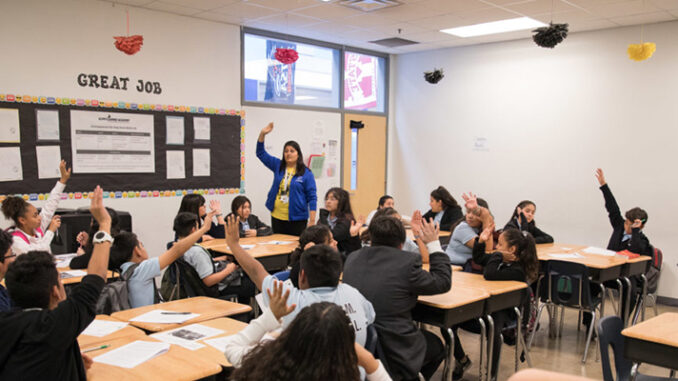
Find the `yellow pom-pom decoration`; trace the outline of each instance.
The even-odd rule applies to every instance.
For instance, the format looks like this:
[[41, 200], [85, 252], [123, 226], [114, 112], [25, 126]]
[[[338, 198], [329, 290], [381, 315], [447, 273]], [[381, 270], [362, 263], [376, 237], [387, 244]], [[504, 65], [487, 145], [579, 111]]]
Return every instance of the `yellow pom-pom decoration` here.
[[656, 50], [656, 43], [646, 42], [641, 44], [630, 44], [627, 51], [630, 59], [637, 61], [642, 61], [647, 59], [651, 57]]

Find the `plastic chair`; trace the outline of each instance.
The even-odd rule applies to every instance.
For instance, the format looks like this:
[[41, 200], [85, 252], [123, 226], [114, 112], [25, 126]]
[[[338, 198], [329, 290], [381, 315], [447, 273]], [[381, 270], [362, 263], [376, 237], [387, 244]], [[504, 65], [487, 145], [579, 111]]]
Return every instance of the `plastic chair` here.
[[[586, 363], [589, 348], [598, 315], [596, 309], [602, 317], [604, 313], [604, 300], [600, 297], [591, 294], [592, 285], [599, 287], [601, 291], [600, 295], [605, 296], [605, 287], [601, 284], [591, 282], [588, 276], [588, 270], [585, 265], [566, 261], [551, 260], [547, 262], [545, 275], [541, 280], [539, 288], [541, 303], [537, 316], [537, 324], [545, 306], [553, 307], [558, 306], [578, 309], [581, 312], [591, 312], [592, 320], [587, 335], [586, 345], [582, 359], [582, 363]], [[530, 349], [536, 330], [531, 333], [527, 347]], [[561, 332], [563, 321], [561, 317]]]
[[381, 345], [378, 338], [379, 336], [375, 324], [371, 324], [367, 326], [366, 336], [365, 349], [369, 351], [375, 358], [380, 360], [386, 371], [390, 373], [388, 364], [386, 360], [385, 354]]
[[[604, 381], [626, 381], [631, 379], [632, 362], [624, 357], [624, 340], [621, 332], [625, 327], [620, 317], [616, 316], [609, 316], [600, 320], [597, 327], [598, 330], [603, 378]], [[637, 372], [635, 381], [662, 381], [671, 380], [671, 378], [648, 376]], [[609, 354], [609, 346], [612, 346], [613, 350], [616, 378], [613, 376]]]
[[284, 270], [286, 271], [280, 271], [276, 273], [273, 274], [273, 277], [280, 281], [286, 281], [290, 276], [290, 271], [288, 270]]

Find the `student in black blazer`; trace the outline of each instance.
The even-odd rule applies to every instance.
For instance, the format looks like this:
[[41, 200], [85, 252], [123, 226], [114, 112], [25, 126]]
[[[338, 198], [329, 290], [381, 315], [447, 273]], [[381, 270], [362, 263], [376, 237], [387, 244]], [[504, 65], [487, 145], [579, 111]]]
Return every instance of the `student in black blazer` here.
[[272, 229], [264, 223], [255, 215], [251, 213], [251, 202], [245, 195], [239, 195], [234, 198], [231, 205], [232, 214], [238, 216], [240, 220], [239, 225], [240, 238], [246, 237], [267, 236], [272, 234]]
[[431, 209], [422, 217], [426, 220], [432, 219], [440, 224], [440, 230], [446, 231], [450, 231], [451, 227], [458, 221], [463, 218], [462, 209], [446, 188], [441, 185], [430, 193], [430, 205]]
[[504, 230], [511, 228], [529, 232], [533, 237], [536, 244], [547, 243], [554, 243], [553, 237], [536, 227], [534, 216], [536, 212], [536, 206], [533, 201], [525, 200], [517, 205], [509, 222], [504, 226]]
[[372, 303], [376, 313], [375, 325], [386, 357], [385, 363], [393, 380], [417, 380], [420, 371], [427, 380], [431, 378], [444, 358], [445, 350], [441, 340], [434, 334], [416, 327], [412, 319], [412, 310], [416, 304], [419, 295], [431, 295], [447, 292], [451, 286], [451, 267], [447, 255], [443, 252], [438, 239], [438, 231], [433, 223], [413, 221], [413, 229], [427, 245], [429, 251], [430, 271], [422, 270], [422, 260], [419, 254], [401, 250], [406, 238], [405, 229], [400, 221], [391, 217], [384, 216], [375, 218], [368, 227], [372, 246], [363, 248], [349, 255], [344, 267], [343, 282], [356, 288]]

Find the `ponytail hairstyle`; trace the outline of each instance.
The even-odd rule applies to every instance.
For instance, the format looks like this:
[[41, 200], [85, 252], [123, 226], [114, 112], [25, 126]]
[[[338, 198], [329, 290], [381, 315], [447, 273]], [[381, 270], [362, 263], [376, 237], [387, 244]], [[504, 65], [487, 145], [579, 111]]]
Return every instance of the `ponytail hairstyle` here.
[[536, 210], [536, 204], [533, 202], [529, 200], [523, 200], [514, 208], [513, 213], [511, 217], [511, 220], [515, 219], [519, 219], [519, 216], [516, 209], [519, 208], [521, 209], [527, 207], [525, 206], [531, 205], [535, 207]]
[[29, 203], [24, 200], [23, 198], [15, 196], [8, 196], [2, 203], [1, 209], [3, 214], [7, 219], [11, 219], [14, 223], [16, 228], [20, 228], [19, 218], [24, 216], [26, 214]]
[[521, 231], [514, 228], [510, 228], [503, 231], [502, 234], [506, 242], [509, 247], [516, 247], [515, 254], [525, 273], [527, 282], [531, 284], [533, 282], [538, 278], [539, 261], [538, 260], [536, 247], [534, 239], [530, 233]]
[[430, 194], [431, 197], [437, 201], [441, 201], [445, 206], [443, 209], [460, 206], [457, 202], [446, 188], [442, 186], [440, 186], [433, 190]]
[[337, 187], [332, 187], [326, 193], [325, 198], [326, 200], [331, 193], [338, 201], [337, 210], [336, 216], [341, 218], [345, 218], [349, 220], [353, 220], [354, 218], [350, 202], [350, 198], [349, 193], [345, 190], [341, 188]]

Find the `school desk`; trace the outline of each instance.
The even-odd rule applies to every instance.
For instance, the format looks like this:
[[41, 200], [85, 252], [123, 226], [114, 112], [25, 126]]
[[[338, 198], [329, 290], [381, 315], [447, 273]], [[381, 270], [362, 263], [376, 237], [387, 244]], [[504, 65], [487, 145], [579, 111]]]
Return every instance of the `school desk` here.
[[[290, 235], [278, 234], [267, 236], [244, 238], [240, 238], [239, 243], [241, 246], [246, 245], [255, 245], [254, 247], [244, 250], [256, 259], [261, 262], [268, 271], [285, 269], [289, 262], [289, 256], [298, 246], [299, 237]], [[226, 239], [215, 239], [200, 244], [201, 246], [211, 251], [232, 256], [232, 252], [226, 243]], [[285, 244], [265, 244], [272, 241], [279, 241], [290, 242]]]
[[[79, 277], [62, 278], [62, 284], [66, 286], [69, 285], [79, 284], [81, 282], [83, 277]], [[64, 268], [57, 268], [57, 269], [59, 273], [60, 274], [65, 271], [71, 271], [73, 270], [68, 267]], [[107, 272], [107, 279], [111, 279], [114, 278], [114, 274], [109, 269]], [[81, 270], [86, 272], [86, 269]]]
[[230, 367], [232, 366], [225, 356], [223, 352], [204, 342], [208, 340], [236, 334], [248, 326], [248, 324], [240, 321], [228, 318], [219, 318], [217, 319], [201, 322], [200, 324], [225, 331], [223, 334], [212, 336], [203, 340], [199, 340], [198, 342], [205, 345], [205, 347], [194, 351], [194, 353], [205, 359], [208, 359], [217, 363], [224, 367]]
[[[413, 311], [413, 320], [439, 327], [446, 343], [447, 351], [443, 373], [443, 380], [450, 381], [455, 362], [453, 352], [455, 337], [452, 330], [453, 326], [468, 320], [479, 318], [483, 315], [485, 300], [491, 295], [483, 290], [462, 287], [454, 283], [454, 275], [451, 289], [446, 293], [434, 295], [419, 296], [418, 302]], [[481, 318], [481, 353], [484, 343], [484, 323]], [[482, 371], [482, 358], [479, 365]]]
[[593, 379], [568, 374], [560, 373], [538, 369], [533, 368], [522, 370], [512, 375], [507, 381], [593, 381]]
[[[145, 337], [146, 335], [142, 330], [129, 325], [108, 335], [101, 337], [80, 334], [77, 339], [81, 350], [85, 350], [91, 347], [98, 345], [102, 342], [124, 337]], [[95, 320], [119, 322], [119, 320], [107, 315], [97, 315]]]
[[[194, 297], [136, 308], [117, 312], [110, 315], [117, 320], [128, 322], [134, 326], [150, 332], [157, 332], [176, 328], [182, 326], [214, 319], [216, 318], [244, 313], [251, 311], [251, 306], [231, 302], [219, 299], [207, 297]], [[137, 322], [129, 321], [135, 317], [156, 309], [179, 312], [188, 312], [200, 314], [200, 316], [189, 320], [181, 324], [173, 324], [153, 323]]]
[[625, 329], [621, 332], [624, 337], [624, 356], [628, 359], [638, 364], [645, 363], [676, 370], [678, 370], [678, 329], [678, 313], [664, 313]]
[[[464, 267], [456, 265], [451, 265], [452, 270], [453, 272], [458, 271], [462, 271]], [[427, 271], [431, 270], [430, 269], [430, 265], [427, 263], [423, 263], [422, 266], [423, 269]]]
[[[196, 380], [218, 374], [222, 369], [219, 364], [192, 351], [177, 345], [170, 345], [169, 351], [130, 369], [94, 362], [92, 366], [87, 372], [87, 381], [111, 381], [162, 380], [166, 381], [179, 380]], [[143, 338], [131, 337], [123, 337], [99, 343], [110, 347], [101, 350], [87, 353], [93, 358], [137, 340], [150, 341], [158, 341], [155, 339], [147, 336]]]

